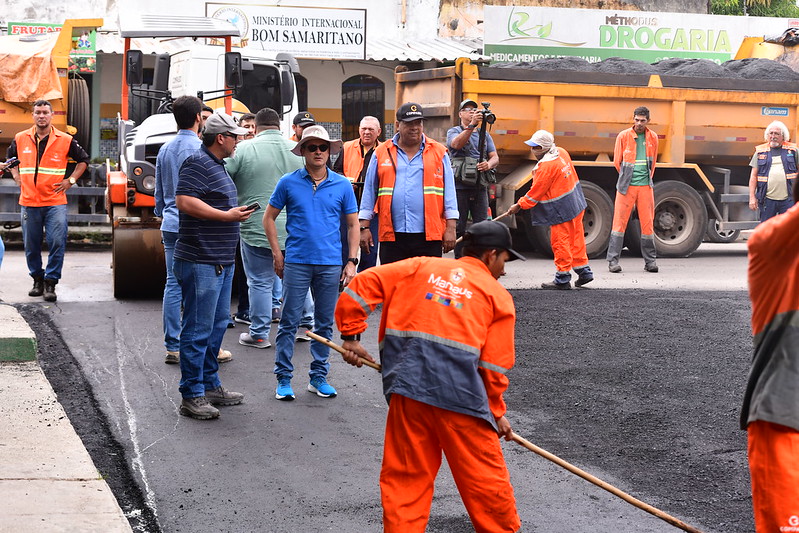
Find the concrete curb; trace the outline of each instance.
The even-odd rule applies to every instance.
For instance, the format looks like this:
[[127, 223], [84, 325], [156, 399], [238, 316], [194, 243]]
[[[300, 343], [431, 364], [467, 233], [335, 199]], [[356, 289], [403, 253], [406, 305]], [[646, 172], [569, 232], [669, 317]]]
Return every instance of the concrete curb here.
[[2, 324], [2, 338], [0, 338], [0, 362], [13, 361], [36, 361], [37, 345], [35, 335], [31, 329], [15, 308], [9, 305], [4, 304], [0, 306], [0, 324]]
[[[72, 426], [47, 379], [36, 361], [36, 343], [34, 334], [17, 310], [7, 305], [0, 305], [0, 321], [4, 326], [0, 344], [4, 362], [0, 363], [0, 418], [0, 495], [0, 531], [29, 532], [42, 531], [131, 533], [131, 527], [108, 485], [96, 468], [84, 445]], [[15, 346], [23, 350], [19, 353], [10, 352]]]

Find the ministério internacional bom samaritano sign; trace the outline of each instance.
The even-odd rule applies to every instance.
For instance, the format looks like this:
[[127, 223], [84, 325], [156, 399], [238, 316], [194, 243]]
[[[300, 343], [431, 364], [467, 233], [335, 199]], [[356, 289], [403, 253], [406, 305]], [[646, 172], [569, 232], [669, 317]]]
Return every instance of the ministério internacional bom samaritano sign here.
[[690, 13], [647, 12], [536, 7], [484, 6], [484, 53], [490, 57], [492, 62], [529, 62], [544, 58], [571, 56], [581, 57], [591, 62], [598, 62], [611, 57], [634, 59], [652, 63], [669, 58], [686, 58], [707, 59], [720, 63], [733, 59], [744, 38], [749, 37], [778, 36], [787, 29], [799, 25], [799, 19], [783, 18], [707, 15]]

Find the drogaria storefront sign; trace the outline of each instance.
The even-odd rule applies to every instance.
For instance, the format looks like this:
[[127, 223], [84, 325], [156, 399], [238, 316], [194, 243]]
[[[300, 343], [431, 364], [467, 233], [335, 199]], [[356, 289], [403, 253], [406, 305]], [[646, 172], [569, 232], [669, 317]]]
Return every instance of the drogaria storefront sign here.
[[777, 36], [790, 27], [799, 25], [799, 20], [786, 18], [744, 17], [675, 13], [503, 6], [484, 6], [484, 53], [491, 57], [492, 62], [527, 62], [549, 57], [578, 56], [594, 63], [610, 57], [620, 57], [640, 60], [650, 63], [669, 58], [699, 58], [712, 60], [719, 63], [732, 59], [746, 36]]

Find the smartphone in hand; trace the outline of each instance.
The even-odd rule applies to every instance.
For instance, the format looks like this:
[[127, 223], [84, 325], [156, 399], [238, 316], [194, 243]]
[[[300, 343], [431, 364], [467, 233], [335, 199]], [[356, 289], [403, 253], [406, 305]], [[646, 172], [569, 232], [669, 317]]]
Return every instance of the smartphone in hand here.
[[248, 205], [246, 208], [247, 211], [256, 211], [260, 209], [261, 207], [260, 203], [256, 201], [252, 204]]

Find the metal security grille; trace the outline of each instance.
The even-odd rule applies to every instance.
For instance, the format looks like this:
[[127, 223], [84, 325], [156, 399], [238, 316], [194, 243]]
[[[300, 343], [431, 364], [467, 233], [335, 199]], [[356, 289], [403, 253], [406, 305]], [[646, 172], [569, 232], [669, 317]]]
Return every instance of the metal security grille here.
[[[385, 111], [385, 89], [384, 84], [380, 79], [367, 75], [358, 75], [345, 80], [342, 86], [342, 139], [346, 141], [357, 138], [359, 134], [358, 130], [361, 119], [365, 116], [370, 115], [378, 118], [382, 127]], [[379, 140], [384, 140], [384, 133]]]

